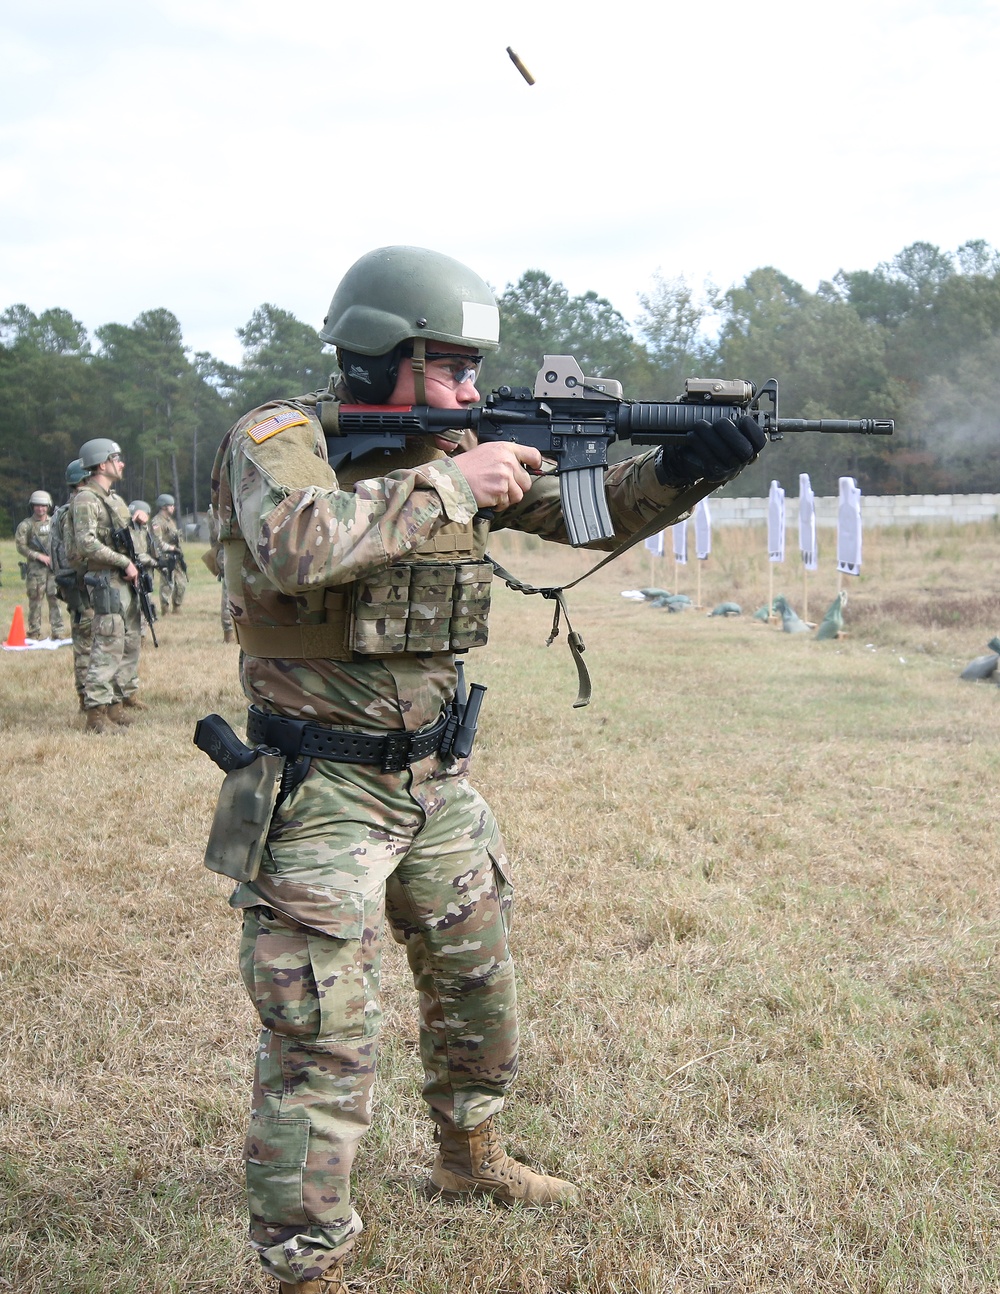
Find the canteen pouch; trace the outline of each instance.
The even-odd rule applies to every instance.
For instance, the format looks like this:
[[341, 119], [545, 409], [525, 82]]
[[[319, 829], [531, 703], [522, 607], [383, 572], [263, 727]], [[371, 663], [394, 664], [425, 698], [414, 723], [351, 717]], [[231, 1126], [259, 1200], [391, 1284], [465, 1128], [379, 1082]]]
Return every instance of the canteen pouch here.
[[89, 591], [91, 603], [96, 615], [122, 614], [122, 605], [119, 590], [111, 586], [110, 577], [106, 571], [98, 573], [89, 573], [84, 576], [84, 581]]
[[227, 773], [221, 789], [206, 849], [204, 864], [208, 869], [239, 882], [252, 882], [258, 874], [272, 817], [279, 792], [285, 759], [278, 753], [261, 753], [250, 763]]

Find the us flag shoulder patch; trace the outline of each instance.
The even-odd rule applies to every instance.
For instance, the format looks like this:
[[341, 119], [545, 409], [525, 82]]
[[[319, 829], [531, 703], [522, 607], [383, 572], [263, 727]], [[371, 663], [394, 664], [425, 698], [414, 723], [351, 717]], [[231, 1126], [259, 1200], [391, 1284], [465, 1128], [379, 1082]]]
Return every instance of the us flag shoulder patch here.
[[295, 409], [272, 415], [248, 428], [246, 433], [255, 443], [259, 444], [274, 435], [292, 426], [307, 424], [309, 419], [300, 411]]

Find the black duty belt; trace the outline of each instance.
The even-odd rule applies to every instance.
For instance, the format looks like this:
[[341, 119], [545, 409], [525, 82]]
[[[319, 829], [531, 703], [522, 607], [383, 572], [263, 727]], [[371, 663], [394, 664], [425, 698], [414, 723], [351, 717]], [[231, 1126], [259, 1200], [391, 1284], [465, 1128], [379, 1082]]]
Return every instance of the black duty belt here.
[[251, 704], [248, 711], [247, 734], [250, 744], [275, 748], [289, 760], [302, 756], [340, 762], [378, 765], [383, 772], [403, 771], [412, 764], [437, 752], [445, 745], [450, 746], [457, 720], [450, 708], [432, 727], [413, 733], [405, 731], [369, 734], [337, 729], [268, 713]]

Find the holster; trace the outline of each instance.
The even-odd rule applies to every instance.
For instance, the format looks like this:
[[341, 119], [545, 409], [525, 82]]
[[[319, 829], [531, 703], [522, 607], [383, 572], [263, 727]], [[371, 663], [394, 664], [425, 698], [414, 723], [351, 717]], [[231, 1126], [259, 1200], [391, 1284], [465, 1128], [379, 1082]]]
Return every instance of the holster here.
[[259, 871], [271, 820], [280, 789], [285, 757], [276, 753], [261, 753], [244, 767], [232, 769], [224, 779], [211, 828], [204, 861], [206, 868], [241, 882], [254, 881]]
[[119, 590], [111, 585], [110, 574], [106, 571], [85, 574], [84, 582], [89, 592], [90, 600], [96, 615], [122, 614], [122, 604]]

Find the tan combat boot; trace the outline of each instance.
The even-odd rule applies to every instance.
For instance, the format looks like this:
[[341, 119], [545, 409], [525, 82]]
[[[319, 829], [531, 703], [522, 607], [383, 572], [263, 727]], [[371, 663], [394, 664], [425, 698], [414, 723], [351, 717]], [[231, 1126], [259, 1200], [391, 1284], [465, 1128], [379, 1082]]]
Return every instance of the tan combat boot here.
[[86, 710], [87, 719], [85, 731], [92, 733], [105, 733], [109, 727], [107, 712], [108, 706], [96, 706]]
[[535, 1172], [505, 1153], [500, 1142], [494, 1118], [489, 1118], [469, 1132], [445, 1125], [440, 1128], [439, 1150], [430, 1174], [430, 1182], [441, 1193], [451, 1197], [472, 1194], [488, 1194], [506, 1204], [520, 1203], [534, 1207], [578, 1203], [579, 1191], [571, 1182]]
[[324, 1273], [319, 1279], [297, 1284], [291, 1284], [284, 1282], [279, 1282], [278, 1286], [279, 1294], [348, 1294], [348, 1290], [344, 1280], [344, 1264], [342, 1260], [337, 1262]]
[[107, 707], [107, 717], [110, 722], [119, 726], [128, 726], [135, 722], [135, 717], [127, 713], [121, 702], [116, 702]]
[[141, 711], [149, 710], [149, 706], [133, 695], [123, 698], [122, 702], [123, 708]]

